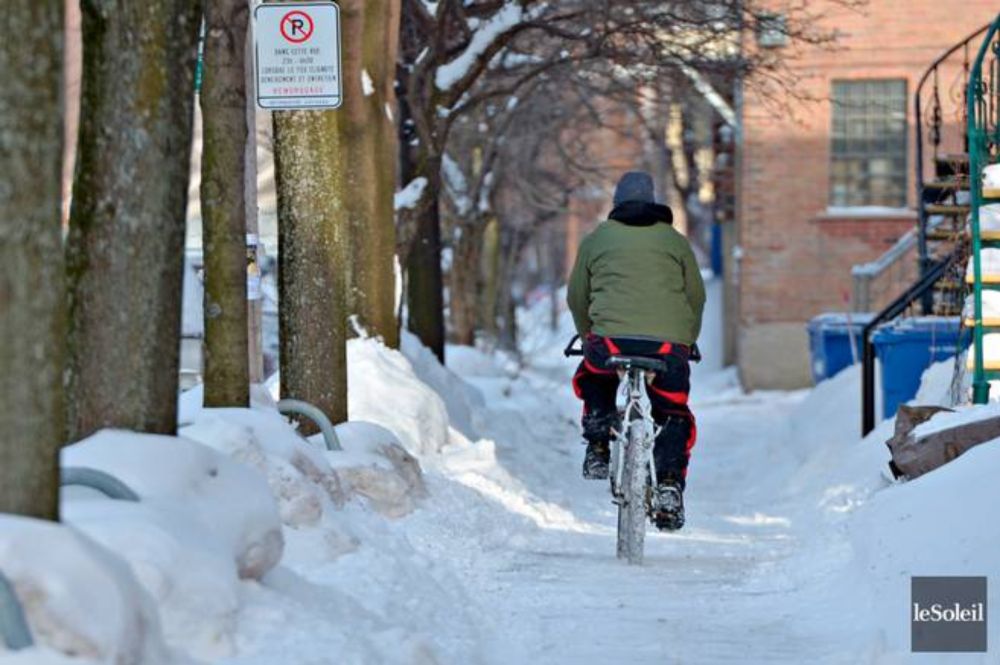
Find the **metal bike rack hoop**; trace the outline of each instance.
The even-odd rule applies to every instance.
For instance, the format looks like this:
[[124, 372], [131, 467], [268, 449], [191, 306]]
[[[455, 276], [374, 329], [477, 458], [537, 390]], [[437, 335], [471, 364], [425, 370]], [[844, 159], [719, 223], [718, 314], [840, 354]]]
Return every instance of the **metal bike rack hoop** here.
[[20, 602], [14, 590], [13, 586], [5, 576], [0, 571], [0, 634], [7, 649], [11, 651], [16, 651], [32, 647], [34, 643]]
[[109, 498], [114, 499], [136, 502], [140, 500], [138, 494], [122, 481], [108, 473], [87, 467], [63, 467], [61, 471], [61, 486], [81, 486], [90, 488], [100, 492]]
[[278, 411], [284, 415], [294, 414], [306, 417], [316, 423], [322, 434], [328, 451], [343, 451], [333, 424], [322, 410], [315, 406], [304, 401], [296, 399], [282, 399], [277, 404]]

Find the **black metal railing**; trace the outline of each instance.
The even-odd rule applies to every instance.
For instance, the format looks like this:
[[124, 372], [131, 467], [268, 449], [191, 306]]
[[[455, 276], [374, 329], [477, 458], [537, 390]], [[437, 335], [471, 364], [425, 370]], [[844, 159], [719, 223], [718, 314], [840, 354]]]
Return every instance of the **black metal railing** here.
[[[915, 164], [918, 217], [918, 250], [921, 276], [925, 275], [936, 262], [930, 255], [927, 237], [929, 217], [926, 205], [935, 202], [938, 190], [927, 191], [925, 174], [927, 149], [932, 150], [934, 164], [946, 150], [956, 153], [968, 153], [964, 129], [967, 119], [966, 93], [971, 60], [979, 39], [990, 26], [987, 24], [944, 52], [933, 62], [920, 79], [914, 96], [916, 157]], [[924, 314], [930, 314], [930, 298], [923, 298]], [[944, 131], [949, 122], [958, 129], [949, 135]], [[961, 65], [957, 74], [947, 72]]]
[[956, 247], [948, 257], [940, 261], [935, 261], [927, 272], [905, 292], [876, 315], [863, 329], [862, 338], [862, 435], [867, 436], [876, 426], [875, 400], [875, 352], [870, 336], [878, 326], [901, 315], [915, 302], [933, 289], [936, 283], [946, 275], [949, 269], [959, 262], [964, 255], [963, 247]]

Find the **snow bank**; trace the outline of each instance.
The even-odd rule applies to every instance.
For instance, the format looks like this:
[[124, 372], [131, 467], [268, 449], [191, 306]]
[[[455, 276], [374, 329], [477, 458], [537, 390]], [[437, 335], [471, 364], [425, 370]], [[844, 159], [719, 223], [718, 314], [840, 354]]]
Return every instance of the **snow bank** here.
[[336, 429], [345, 452], [329, 454], [329, 459], [352, 495], [364, 497], [380, 513], [391, 518], [399, 518], [412, 512], [420, 499], [428, 497], [419, 462], [403, 448], [393, 433], [375, 424], [354, 421], [339, 425]]
[[232, 558], [241, 578], [258, 578], [280, 561], [283, 543], [277, 507], [267, 485], [259, 474], [206, 446], [182, 438], [143, 434], [114, 430], [104, 430], [62, 451], [63, 466], [90, 467], [109, 473], [124, 482], [140, 495], [143, 505], [190, 520], [192, 530], [204, 531], [212, 547]]
[[[785, 486], [797, 508], [790, 521], [809, 524], [806, 544], [793, 562], [784, 562], [783, 570], [815, 571], [819, 561], [828, 561], [819, 581], [803, 578], [801, 583], [813, 586], [812, 594], [821, 594], [824, 608], [834, 617], [853, 617], [853, 644], [864, 646], [857, 659], [873, 662], [903, 662], [910, 654], [909, 596], [911, 575], [997, 575], [1000, 571], [994, 555], [1000, 545], [1000, 532], [982, 527], [992, 522], [992, 509], [1000, 500], [1000, 486], [992, 481], [1000, 472], [1000, 440], [973, 448], [954, 461], [911, 482], [894, 482], [885, 469], [890, 455], [885, 445], [894, 428], [894, 418], [883, 422], [864, 440], [858, 432], [860, 401], [860, 369], [854, 367], [817, 386], [806, 395], [792, 417], [787, 440], [798, 458]], [[925, 372], [916, 403], [943, 405], [949, 402], [953, 360], [935, 364]], [[930, 429], [973, 417], [967, 409], [955, 414], [943, 413], [921, 427]], [[991, 405], [977, 410], [979, 414], [997, 414]], [[991, 588], [991, 601], [997, 603], [999, 594]], [[998, 630], [991, 629], [990, 640], [998, 639]]]
[[0, 655], [0, 663], [68, 663], [60, 654], [92, 662], [119, 663], [125, 665], [154, 665], [173, 662], [162, 638], [156, 608], [124, 562], [71, 527], [18, 517], [0, 515], [0, 568], [12, 583], [23, 606], [38, 649], [14, 655]]
[[[899, 484], [877, 494], [857, 512], [850, 524], [850, 537], [858, 559], [857, 568], [863, 572], [883, 634], [882, 661], [892, 655], [901, 662], [910, 656], [910, 627], [908, 607], [910, 600], [910, 577], [916, 575], [949, 576], [982, 575], [995, 578], [1000, 572], [996, 554], [1000, 546], [1000, 531], [987, 526], [994, 524], [994, 508], [1000, 501], [1000, 486], [995, 481], [1000, 469], [1000, 441], [995, 441], [971, 449], [954, 461], [913, 481]], [[1000, 591], [991, 583], [988, 602], [993, 608], [1000, 600]], [[989, 644], [996, 644], [1000, 631], [994, 621], [989, 630]], [[985, 654], [977, 662], [989, 662]]]
[[441, 396], [419, 379], [412, 364], [402, 353], [388, 348], [379, 341], [371, 339], [353, 339], [348, 344], [349, 413], [351, 421], [364, 421], [379, 424], [394, 433], [409, 453], [420, 456], [436, 453], [450, 442], [448, 409]]
[[[403, 331], [401, 338], [401, 350], [410, 362], [415, 375], [443, 399], [449, 417], [450, 425], [469, 438], [478, 438], [477, 427], [474, 421], [474, 414], [485, 406], [485, 401], [481, 393], [471, 386], [448, 367], [443, 366], [429, 349], [420, 342], [419, 338], [407, 331]], [[449, 346], [445, 353], [450, 364], [452, 355], [475, 350], [468, 347]]]
[[958, 407], [952, 412], [943, 412], [936, 414], [927, 421], [916, 427], [913, 432], [914, 437], [918, 439], [949, 429], [972, 423], [981, 420], [1000, 417], [1000, 403], [993, 403], [985, 405], [970, 405]]
[[265, 477], [278, 506], [282, 524], [294, 527], [317, 524], [327, 507], [339, 507], [347, 498], [339, 476], [333, 470], [320, 447], [303, 439], [282, 415], [272, 408], [252, 408], [248, 409], [204, 409], [195, 418], [193, 423], [181, 430], [182, 436], [200, 442], [256, 469]]

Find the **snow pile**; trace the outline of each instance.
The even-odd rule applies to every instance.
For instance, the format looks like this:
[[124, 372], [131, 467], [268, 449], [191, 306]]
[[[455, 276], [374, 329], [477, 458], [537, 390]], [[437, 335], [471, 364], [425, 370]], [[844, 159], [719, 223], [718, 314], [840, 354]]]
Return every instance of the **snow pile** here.
[[397, 438], [388, 430], [375, 424], [360, 422], [348, 422], [337, 427], [337, 433], [346, 452], [339, 454], [330, 454], [329, 460], [353, 495], [364, 497], [380, 513], [391, 518], [400, 518], [414, 511], [418, 500], [428, 497], [419, 462], [400, 445]]
[[204, 534], [203, 545], [231, 559], [240, 577], [258, 579], [280, 561], [283, 543], [278, 512], [270, 491], [259, 474], [208, 447], [183, 438], [105, 430], [62, 450], [63, 465], [94, 468], [115, 476], [139, 494], [143, 507], [187, 521], [192, 532]]
[[255, 408], [251, 409], [206, 409], [199, 414], [194, 422], [180, 431], [183, 436], [200, 442], [255, 468], [265, 477], [279, 508], [282, 523], [288, 526], [297, 527], [318, 523], [325, 509], [342, 505], [346, 499], [346, 493], [339, 478], [318, 446], [309, 443], [300, 437], [282, 416], [275, 409]]
[[[1000, 318], [1000, 291], [985, 289], [982, 292], [982, 310], [984, 318]], [[963, 309], [963, 318], [970, 319], [975, 319], [974, 298], [974, 293], [966, 297]]]
[[[994, 276], [1000, 274], [1000, 249], [994, 248], [985, 248], [980, 251], [981, 265], [981, 272], [984, 277]], [[974, 274], [974, 266], [971, 260], [967, 264], [966, 278], [971, 280]]]
[[943, 431], [982, 420], [1000, 417], [1000, 403], [992, 403], [987, 405], [969, 405], [957, 407], [951, 412], [942, 412], [934, 415], [927, 421], [916, 427], [913, 432], [914, 437], [918, 439]]
[[[970, 385], [971, 377], [966, 374], [961, 379], [956, 386], [957, 392], [953, 388], [953, 381], [956, 364], [956, 358], [950, 358], [934, 363], [926, 369], [923, 375], [920, 387], [914, 399], [908, 403], [912, 405], [951, 407], [956, 403], [956, 398], [960, 397]], [[964, 363], [964, 356], [957, 362]]]
[[[429, 349], [422, 344], [418, 338], [408, 331], [403, 331], [401, 338], [401, 351], [411, 363], [415, 377], [432, 389], [443, 399], [450, 421], [450, 425], [469, 438], [478, 437], [475, 416], [486, 405], [482, 395], [454, 372], [451, 368], [443, 366]], [[449, 346], [446, 352], [450, 365], [452, 356], [464, 353], [469, 347]]]
[[980, 227], [982, 231], [1000, 231], [1000, 204], [993, 203], [980, 207]]
[[105, 430], [63, 450], [63, 465], [87, 467], [110, 473], [134, 490], [142, 499], [137, 503], [107, 500], [72, 491], [63, 499], [63, 518], [127, 561], [134, 575], [160, 606], [165, 637], [170, 644], [182, 645], [203, 658], [216, 658], [233, 654], [242, 579], [259, 579], [280, 562], [284, 544], [277, 505], [263, 476], [253, 469], [209, 447], [184, 438]]
[[20, 598], [36, 644], [45, 645], [10, 656], [0, 655], [3, 665], [18, 663], [35, 664], [68, 662], [59, 653], [92, 662], [155, 665], [173, 662], [161, 636], [156, 607], [124, 562], [71, 527], [0, 514], [0, 567]]
[[351, 421], [365, 421], [378, 424], [394, 433], [409, 453], [420, 456], [437, 452], [450, 442], [450, 430], [447, 406], [441, 396], [418, 378], [411, 362], [401, 353], [385, 347], [381, 342], [371, 339], [354, 339], [348, 342], [349, 413]]
[[[1000, 440], [975, 447], [950, 463], [911, 482], [894, 482], [885, 467], [890, 455], [884, 443], [891, 435], [895, 419], [885, 421], [863, 440], [857, 431], [859, 419], [858, 368], [852, 368], [812, 389], [792, 414], [787, 442], [807, 450], [788, 477], [786, 491], [794, 506], [790, 520], [808, 524], [803, 549], [781, 567], [787, 571], [823, 569], [822, 578], [801, 581], [812, 589], [802, 602], [823, 605], [823, 621], [850, 622], [854, 657], [868, 662], [901, 661], [910, 654], [909, 594], [912, 575], [990, 575], [998, 572], [994, 554], [1000, 543], [1000, 533], [982, 526], [992, 521], [991, 507], [1000, 502], [1000, 486], [990, 480], [1000, 473]], [[953, 360], [935, 364], [925, 372], [917, 402], [940, 405], [949, 398]], [[920, 427], [927, 430], [998, 414], [993, 406], [942, 414]], [[991, 590], [991, 601], [996, 602], [998, 594]]]
[[[851, 542], [857, 554], [857, 569], [862, 572], [874, 606], [874, 622], [884, 633], [880, 640], [884, 647], [879, 657], [886, 658], [890, 653], [901, 661], [910, 656], [910, 625], [908, 608], [910, 600], [910, 577], [914, 575], [995, 577], [999, 573], [996, 553], [1000, 547], [1000, 531], [989, 526], [994, 524], [994, 508], [1000, 500], [1000, 488], [995, 481], [1000, 469], [1000, 444], [999, 440], [973, 448], [954, 461], [910, 482], [899, 484], [875, 495], [855, 516], [850, 525]], [[988, 601], [993, 608], [1000, 600], [1000, 591], [991, 583]], [[989, 642], [994, 645], [1000, 634], [994, 622], [989, 631]], [[979, 662], [988, 662], [985, 653]]]

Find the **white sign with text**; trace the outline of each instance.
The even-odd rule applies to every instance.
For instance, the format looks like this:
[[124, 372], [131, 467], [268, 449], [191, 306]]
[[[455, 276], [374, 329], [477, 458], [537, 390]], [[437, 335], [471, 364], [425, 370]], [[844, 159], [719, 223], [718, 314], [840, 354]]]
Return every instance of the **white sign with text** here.
[[342, 100], [340, 19], [338, 6], [331, 2], [309, 2], [305, 3], [276, 3], [259, 5], [254, 12], [254, 43], [257, 102], [261, 108], [270, 110], [327, 109], [340, 107]]

